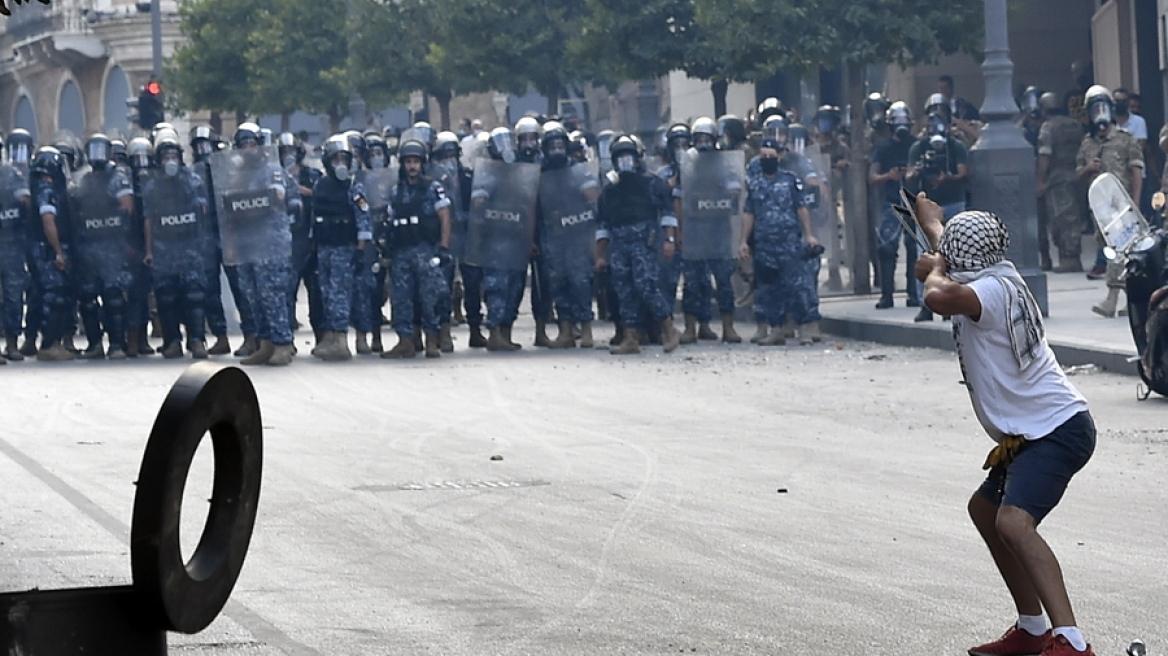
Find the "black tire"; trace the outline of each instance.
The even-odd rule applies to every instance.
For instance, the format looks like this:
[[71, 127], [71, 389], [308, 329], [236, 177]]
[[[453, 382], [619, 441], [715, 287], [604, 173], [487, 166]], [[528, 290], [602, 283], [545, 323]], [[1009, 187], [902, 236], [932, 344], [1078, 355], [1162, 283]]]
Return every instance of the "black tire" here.
[[[149, 438], [138, 477], [131, 531], [131, 558], [134, 585], [147, 607], [157, 611], [156, 620], [164, 630], [193, 634], [203, 630], [218, 616], [231, 594], [246, 556], [257, 512], [262, 474], [262, 425], [258, 399], [249, 378], [242, 370], [202, 361], [189, 367], [175, 383], [160, 409]], [[214, 450], [214, 483], [207, 520], [197, 546], [188, 563], [183, 563], [179, 540], [181, 506], [188, 473], [200, 442], [209, 430]]]

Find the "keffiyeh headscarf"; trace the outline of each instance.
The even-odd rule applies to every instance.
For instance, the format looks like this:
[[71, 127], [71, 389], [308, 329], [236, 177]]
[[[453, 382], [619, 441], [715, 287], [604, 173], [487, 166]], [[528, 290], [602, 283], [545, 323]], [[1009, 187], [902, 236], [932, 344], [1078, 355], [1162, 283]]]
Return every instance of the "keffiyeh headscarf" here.
[[984, 211], [965, 211], [956, 215], [946, 224], [938, 246], [948, 265], [948, 274], [951, 279], [963, 284], [991, 276], [1005, 287], [1011, 301], [1008, 305], [1006, 315], [1011, 343], [1020, 369], [1026, 369], [1038, 355], [1045, 334], [1040, 309], [1021, 276], [1012, 263], [1004, 259], [1009, 243], [1009, 233], [1001, 219], [993, 213]]

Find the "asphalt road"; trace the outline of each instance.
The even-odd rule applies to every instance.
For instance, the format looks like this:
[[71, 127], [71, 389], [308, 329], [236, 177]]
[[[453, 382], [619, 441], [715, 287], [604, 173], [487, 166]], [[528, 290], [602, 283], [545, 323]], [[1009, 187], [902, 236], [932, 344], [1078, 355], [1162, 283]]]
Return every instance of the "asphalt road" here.
[[[814, 347], [699, 346], [618, 359], [598, 350], [500, 355], [462, 351], [437, 361], [320, 363], [302, 356], [288, 369], [250, 369], [265, 415], [265, 469], [259, 519], [243, 574], [225, 614], [199, 636], [171, 636], [172, 653], [325, 655], [438, 654], [956, 654], [1002, 633], [1014, 619], [1012, 605], [963, 510], [991, 443], [975, 422], [952, 353], [833, 341]], [[186, 362], [147, 363], [11, 364], [0, 372], [7, 422], [0, 443], [0, 590], [129, 583], [128, 539], [135, 478], [154, 413]], [[1168, 654], [1168, 522], [1168, 400], [1136, 401], [1134, 378], [1097, 373], [1073, 378], [1090, 401], [1100, 430], [1096, 454], [1041, 529], [1061, 559], [1080, 623], [1098, 654], [1120, 654], [1132, 638], [1143, 637], [1153, 654]], [[184, 544], [193, 544], [210, 475], [209, 455], [200, 452], [189, 488]]]

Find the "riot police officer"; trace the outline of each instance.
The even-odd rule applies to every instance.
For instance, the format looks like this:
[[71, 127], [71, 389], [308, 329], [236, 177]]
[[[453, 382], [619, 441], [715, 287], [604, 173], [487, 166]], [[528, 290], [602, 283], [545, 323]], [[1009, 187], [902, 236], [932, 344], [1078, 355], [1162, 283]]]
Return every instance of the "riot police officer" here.
[[[442, 184], [451, 200], [452, 234], [452, 249], [456, 258], [461, 256], [461, 246], [465, 243], [466, 219], [469, 208], [472, 179], [470, 171], [461, 165], [461, 146], [456, 134], [449, 131], [441, 131], [435, 137], [435, 143], [429, 166], [430, 176]], [[440, 347], [443, 352], [453, 352], [453, 343], [451, 333], [451, 322], [461, 323], [467, 321], [461, 305], [465, 299], [465, 284], [455, 276], [457, 261], [451, 259], [448, 263], [444, 261], [443, 272], [451, 291], [451, 307], [441, 309], [442, 323], [440, 334]], [[471, 329], [471, 347], [478, 341], [485, 343], [480, 330]], [[481, 307], [481, 275], [477, 282], [478, 287], [475, 291]], [[479, 340], [474, 339], [474, 332], [479, 332]], [[481, 325], [481, 309], [479, 309], [479, 325]]]
[[145, 249], [144, 262], [152, 271], [152, 285], [157, 304], [164, 344], [161, 352], [168, 360], [183, 356], [181, 325], [185, 326], [187, 347], [193, 359], [206, 359], [209, 354], [205, 344], [207, 275], [216, 250], [204, 182], [193, 170], [183, 164], [183, 149], [174, 133], [160, 133], [156, 138], [154, 148], [155, 167], [145, 176], [141, 192], [144, 221]]
[[85, 152], [91, 168], [78, 183], [77, 196], [81, 205], [75, 231], [79, 278], [78, 295], [81, 316], [88, 343], [82, 359], [99, 359], [106, 356], [102, 346], [103, 330], [109, 341], [109, 359], [125, 359], [126, 355], [126, 295], [132, 281], [128, 252], [132, 252], [130, 224], [136, 213], [131, 182], [111, 161], [110, 140], [102, 134], [95, 134], [86, 142]]
[[68, 166], [63, 155], [53, 147], [43, 147], [37, 151], [30, 164], [30, 184], [35, 207], [40, 220], [38, 225], [29, 229], [34, 242], [31, 252], [35, 267], [33, 275], [42, 291], [43, 305], [41, 331], [41, 348], [35, 353], [39, 361], [73, 360], [76, 356], [61, 343], [71, 323], [71, 315], [75, 298], [71, 277], [72, 256], [71, 219], [65, 170]]
[[[219, 231], [216, 205], [212, 200], [215, 196], [213, 179], [210, 173], [210, 157], [218, 150], [219, 137], [209, 125], [198, 125], [191, 130], [189, 140], [195, 169], [204, 181], [209, 202], [208, 215], [214, 241], [210, 259], [206, 263], [207, 268], [205, 278], [207, 289], [205, 297], [205, 314], [210, 332], [215, 338], [215, 343], [207, 349], [210, 355], [225, 355], [231, 352], [227, 331], [226, 315], [222, 299], [221, 280], [222, 254], [219, 247]], [[254, 329], [250, 324], [251, 314], [246, 307], [238, 288], [237, 280], [233, 270], [228, 280], [240, 317], [241, 330], [245, 327], [245, 315], [249, 332], [244, 330], [245, 342], [237, 352], [237, 356], [251, 355], [255, 350]]]
[[[659, 287], [657, 261], [660, 257], [673, 258], [676, 244], [677, 219], [674, 215], [671, 194], [665, 182], [643, 172], [640, 152], [636, 142], [626, 135], [613, 140], [609, 150], [612, 167], [619, 179], [602, 190], [598, 202], [597, 269], [611, 266], [614, 286], [618, 295], [625, 328], [623, 341], [609, 350], [614, 354], [640, 353], [639, 336], [652, 320], [660, 325], [663, 349], [669, 353], [678, 347], [680, 336], [673, 324], [671, 309]], [[665, 242], [659, 247], [660, 226], [665, 228]], [[642, 308], [649, 314], [646, 318], [638, 316]]]
[[407, 140], [398, 147], [399, 180], [391, 193], [389, 216], [390, 230], [388, 246], [392, 260], [392, 325], [399, 338], [394, 348], [380, 355], [388, 359], [410, 358], [417, 354], [412, 333], [419, 322], [425, 333], [425, 355], [432, 358], [439, 357], [440, 308], [449, 303], [449, 289], [442, 271], [443, 260], [450, 257], [449, 248], [451, 233], [450, 202], [443, 187], [423, 174], [429, 147], [419, 141]]
[[3, 353], [0, 357], [0, 365], [8, 360], [23, 360], [24, 356], [19, 349], [17, 341], [23, 330], [24, 297], [30, 283], [30, 277], [26, 265], [28, 242], [28, 220], [31, 207], [28, 180], [20, 169], [10, 164], [0, 165], [0, 282], [3, 294], [2, 314], [6, 345]]
[[[741, 338], [736, 332], [733, 320], [735, 297], [730, 280], [735, 270], [735, 261], [729, 258], [699, 259], [694, 257], [684, 258], [682, 267], [684, 272], [683, 305], [685, 316], [685, 329], [680, 338], [682, 344], [693, 344], [699, 339], [717, 340], [719, 336], [711, 330], [709, 324], [712, 317], [711, 302], [715, 295], [723, 326], [722, 341], [729, 343], [741, 343]], [[717, 150], [720, 137], [716, 123], [708, 117], [699, 117], [690, 127], [696, 155]], [[736, 193], [742, 190], [742, 180], [727, 178], [725, 191]], [[686, 216], [681, 216], [683, 241], [684, 240]], [[681, 185], [692, 184], [696, 181], [682, 181]], [[713, 288], [710, 283], [712, 277], [714, 283]]]
[[326, 174], [317, 181], [313, 190], [313, 239], [316, 246], [318, 275], [323, 299], [325, 338], [311, 353], [323, 360], [346, 360], [352, 357], [347, 341], [347, 332], [353, 301], [355, 263], [363, 260], [363, 252], [372, 238], [372, 228], [369, 215], [369, 207], [361, 184], [352, 180], [353, 153], [348, 140], [342, 135], [334, 135], [324, 143], [322, 159]]
[[911, 109], [901, 100], [890, 105], [886, 113], [886, 121], [891, 132], [891, 138], [873, 152], [868, 174], [869, 185], [882, 185], [882, 214], [875, 233], [878, 258], [881, 296], [876, 305], [876, 309], [887, 309], [893, 307], [894, 279], [900, 239], [904, 238], [906, 251], [906, 271], [907, 307], [921, 307], [921, 302], [917, 284], [912, 268], [916, 258], [916, 241], [909, 235], [905, 235], [891, 205], [900, 203], [900, 191], [906, 180], [909, 161], [909, 152], [914, 143], [912, 132], [913, 119]]
[[[365, 151], [364, 169], [357, 174], [357, 178], [363, 185], [373, 231], [374, 243], [365, 249], [357, 265], [351, 322], [356, 332], [356, 353], [364, 355], [383, 352], [381, 329], [384, 322], [382, 309], [388, 299], [386, 289], [388, 267], [382, 265], [379, 247], [386, 237], [389, 196], [389, 192], [396, 179], [396, 172], [391, 170], [394, 160], [390, 147], [382, 136], [374, 132], [367, 132], [364, 136], [366, 146]], [[372, 344], [367, 336], [372, 332]]]
[[579, 329], [581, 348], [593, 347], [592, 277], [594, 270], [591, 254], [595, 230], [595, 203], [599, 194], [599, 182], [582, 166], [573, 166], [568, 155], [569, 136], [563, 126], [553, 120], [544, 125], [541, 147], [543, 157], [537, 225], [537, 238], [545, 270], [547, 286], [544, 293], [553, 305], [558, 318], [559, 334], [548, 346], [552, 348], [576, 347], [575, 331]]

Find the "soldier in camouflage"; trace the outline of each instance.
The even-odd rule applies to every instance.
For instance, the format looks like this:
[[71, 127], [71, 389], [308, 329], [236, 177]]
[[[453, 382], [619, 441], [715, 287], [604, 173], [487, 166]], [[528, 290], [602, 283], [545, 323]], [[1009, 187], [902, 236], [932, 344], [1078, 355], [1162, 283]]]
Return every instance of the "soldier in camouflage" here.
[[1046, 210], [1050, 236], [1058, 252], [1059, 264], [1052, 269], [1057, 273], [1081, 272], [1081, 232], [1078, 184], [1075, 171], [1077, 154], [1083, 139], [1083, 131], [1080, 123], [1068, 115], [1057, 94], [1047, 92], [1040, 97], [1039, 104], [1045, 119], [1039, 129], [1037, 155], [1038, 195]]

